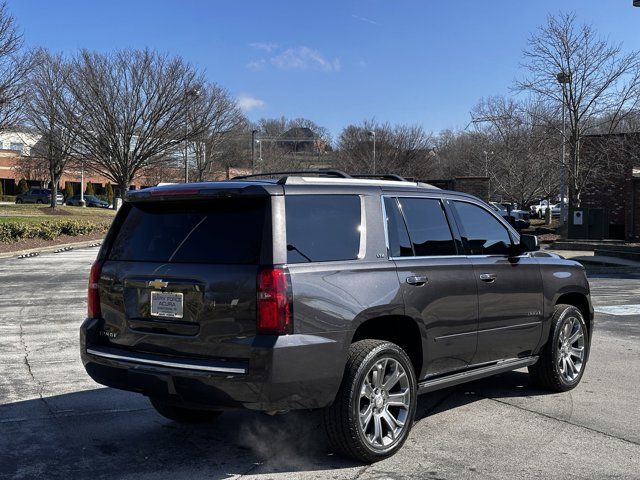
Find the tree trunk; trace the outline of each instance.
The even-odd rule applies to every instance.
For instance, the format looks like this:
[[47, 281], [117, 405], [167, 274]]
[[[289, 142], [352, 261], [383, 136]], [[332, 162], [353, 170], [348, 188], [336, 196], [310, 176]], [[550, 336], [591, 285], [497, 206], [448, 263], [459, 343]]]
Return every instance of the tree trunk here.
[[[119, 194], [119, 199], [120, 197], [123, 203], [125, 198], [127, 192], [128, 192], [130, 185], [130, 181], [124, 180], [122, 180], [118, 182]], [[114, 200], [114, 203], [113, 208], [117, 210], [117, 201]]]
[[59, 177], [54, 170], [55, 169], [50, 169], [51, 189], [51, 196], [50, 207], [53, 209], [57, 208], [57, 199], [58, 187]]

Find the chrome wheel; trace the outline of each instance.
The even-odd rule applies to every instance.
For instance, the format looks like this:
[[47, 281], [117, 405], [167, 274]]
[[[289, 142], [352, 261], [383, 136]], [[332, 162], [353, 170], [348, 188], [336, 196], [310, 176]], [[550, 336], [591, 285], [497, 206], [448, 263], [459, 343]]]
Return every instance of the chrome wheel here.
[[564, 381], [571, 383], [579, 376], [583, 366], [585, 354], [585, 338], [582, 324], [578, 318], [574, 317], [567, 317], [558, 337], [558, 353], [557, 362], [559, 372]]
[[409, 414], [412, 397], [409, 379], [406, 371], [398, 361], [389, 357], [383, 357], [374, 364], [363, 379], [359, 397], [359, 425], [364, 437], [369, 444], [377, 449], [389, 447], [401, 437], [405, 428]]

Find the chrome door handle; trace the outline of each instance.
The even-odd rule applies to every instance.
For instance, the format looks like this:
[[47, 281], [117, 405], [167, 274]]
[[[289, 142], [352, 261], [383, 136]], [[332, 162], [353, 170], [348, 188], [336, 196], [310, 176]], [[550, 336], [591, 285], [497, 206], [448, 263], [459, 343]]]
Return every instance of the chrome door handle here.
[[406, 278], [406, 283], [412, 285], [416, 286], [420, 286], [425, 284], [428, 283], [428, 278], [425, 276], [410, 276]]
[[480, 280], [484, 282], [491, 283], [495, 282], [496, 278], [497, 278], [495, 274], [489, 273], [484, 273], [479, 275]]

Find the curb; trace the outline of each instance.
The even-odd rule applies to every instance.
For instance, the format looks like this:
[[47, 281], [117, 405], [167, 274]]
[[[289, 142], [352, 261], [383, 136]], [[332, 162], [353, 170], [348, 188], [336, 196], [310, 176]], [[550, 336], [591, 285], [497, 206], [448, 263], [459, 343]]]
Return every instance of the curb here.
[[70, 243], [53, 245], [53, 246], [42, 247], [18, 251], [0, 253], [0, 259], [13, 258], [11, 257], [37, 256], [30, 254], [49, 253], [57, 253], [60, 251], [67, 251], [76, 248], [85, 248], [95, 246], [97, 244], [101, 244], [104, 239], [89, 240], [85, 241]]

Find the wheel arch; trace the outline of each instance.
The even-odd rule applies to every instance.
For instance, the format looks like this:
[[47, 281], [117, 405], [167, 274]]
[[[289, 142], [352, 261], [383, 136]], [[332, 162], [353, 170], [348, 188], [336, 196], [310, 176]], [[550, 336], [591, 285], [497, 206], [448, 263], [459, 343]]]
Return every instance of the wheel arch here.
[[579, 309], [583, 316], [587, 325], [589, 340], [591, 339], [593, 325], [593, 313], [590, 301], [586, 294], [579, 292], [567, 292], [558, 296], [553, 306], [564, 304], [573, 306]]
[[361, 323], [354, 332], [350, 344], [365, 339], [371, 339], [384, 340], [392, 342], [403, 348], [409, 357], [413, 365], [416, 378], [420, 379], [423, 366], [423, 351], [422, 332], [417, 322], [410, 317], [403, 315], [386, 315], [368, 319]]

